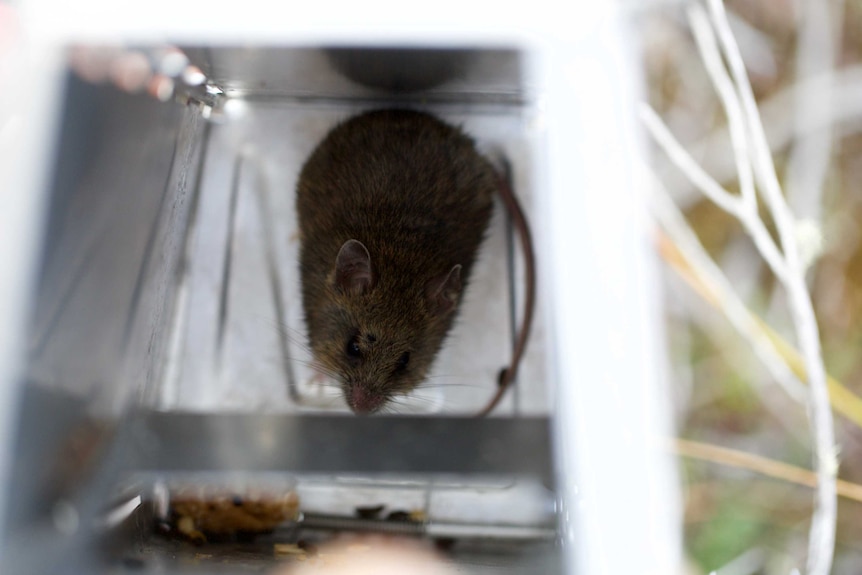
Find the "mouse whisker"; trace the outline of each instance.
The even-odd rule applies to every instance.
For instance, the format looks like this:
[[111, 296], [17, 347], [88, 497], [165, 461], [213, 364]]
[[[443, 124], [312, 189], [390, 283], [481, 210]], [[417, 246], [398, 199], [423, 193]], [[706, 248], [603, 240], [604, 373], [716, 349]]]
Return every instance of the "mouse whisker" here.
[[421, 384], [417, 389], [428, 389], [451, 388], [481, 389], [487, 388], [491, 387], [487, 384], [461, 383], [459, 382], [445, 383], [426, 383]]
[[407, 408], [411, 407], [410, 403], [399, 398], [398, 399], [394, 398], [390, 398], [386, 405], [388, 406], [397, 407]]
[[292, 333], [299, 337], [301, 342], [305, 340], [305, 333], [302, 331], [292, 327], [286, 323], [279, 319], [268, 315], [259, 314], [255, 314], [258, 320], [269, 325], [288, 337], [293, 337]]
[[271, 318], [260, 318], [262, 320], [293, 345], [310, 354], [313, 352], [307, 342], [308, 341], [307, 334], [303, 331], [292, 327], [278, 320]]
[[333, 379], [337, 379], [338, 375], [336, 371], [326, 367], [315, 360], [292, 358], [287, 358], [291, 361], [308, 368], [322, 375], [328, 376]]
[[337, 371], [320, 362], [317, 358], [311, 357], [312, 358], [301, 359], [297, 359], [298, 362], [314, 370], [322, 375], [327, 375], [337, 380], [339, 375]]
[[276, 329], [292, 344], [306, 352], [312, 353], [311, 347], [307, 344], [307, 337], [304, 333], [297, 332], [297, 335], [291, 335], [288, 328], [284, 326], [277, 326]]
[[432, 375], [426, 377], [425, 381], [440, 382], [447, 382], [462, 383], [471, 381], [475, 381], [481, 379], [474, 375], [454, 374], [442, 374], [438, 375]]
[[326, 368], [312, 359], [304, 359], [291, 356], [287, 356], [286, 359], [292, 363], [303, 366], [331, 379], [336, 381], [338, 378], [338, 373], [333, 370]]
[[312, 386], [312, 387], [330, 390], [334, 390], [340, 393], [343, 389], [341, 385], [334, 382], [322, 381], [305, 381], [304, 385]]
[[399, 400], [394, 403], [407, 407], [422, 406], [433, 406], [438, 404], [437, 398], [432, 398], [415, 395], [412, 395], [404, 398], [399, 398]]
[[424, 412], [435, 412], [444, 407], [443, 405], [438, 404], [438, 402], [428, 400], [430, 401], [413, 401], [409, 403], [403, 405], [403, 407], [414, 410], [420, 409]]
[[322, 382], [315, 382], [311, 383], [316, 387], [327, 389], [333, 389], [338, 391], [342, 391], [342, 386], [334, 382], [328, 382], [324, 381]]
[[395, 405], [389, 402], [388, 402], [379, 408], [378, 413], [384, 415], [399, 415], [399, 412], [395, 409]]
[[340, 379], [340, 375], [336, 371], [321, 364], [315, 361], [311, 361], [306, 365], [320, 375], [327, 377], [331, 381], [324, 381], [318, 382], [322, 385], [325, 384], [329, 384], [341, 388]]

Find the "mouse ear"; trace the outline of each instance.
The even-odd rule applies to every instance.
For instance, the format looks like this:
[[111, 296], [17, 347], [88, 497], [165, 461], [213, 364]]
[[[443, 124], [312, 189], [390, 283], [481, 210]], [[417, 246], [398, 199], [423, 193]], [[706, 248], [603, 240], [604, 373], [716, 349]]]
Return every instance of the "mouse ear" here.
[[370, 255], [366, 247], [359, 240], [351, 239], [342, 245], [337, 256], [334, 279], [336, 285], [344, 292], [362, 294], [372, 287], [372, 275]]
[[462, 266], [457, 264], [444, 276], [440, 276], [430, 281], [426, 289], [429, 302], [429, 307], [432, 313], [440, 316], [448, 314], [455, 309], [462, 288], [461, 277], [461, 272]]

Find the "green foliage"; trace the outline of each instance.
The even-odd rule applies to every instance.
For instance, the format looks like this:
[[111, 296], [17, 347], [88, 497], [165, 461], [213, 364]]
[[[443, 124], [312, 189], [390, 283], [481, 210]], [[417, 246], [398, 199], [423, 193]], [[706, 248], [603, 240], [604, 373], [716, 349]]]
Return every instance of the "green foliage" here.
[[720, 504], [711, 519], [697, 526], [692, 526], [688, 533], [688, 550], [697, 563], [707, 572], [720, 568], [757, 544], [758, 540], [767, 528], [768, 519], [737, 497], [727, 497]]

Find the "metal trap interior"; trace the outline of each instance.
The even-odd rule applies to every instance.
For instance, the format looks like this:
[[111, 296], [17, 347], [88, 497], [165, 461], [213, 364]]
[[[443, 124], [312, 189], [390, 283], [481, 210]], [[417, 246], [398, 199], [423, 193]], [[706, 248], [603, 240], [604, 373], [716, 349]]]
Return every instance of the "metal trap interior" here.
[[[187, 47], [182, 50], [207, 79], [166, 102], [69, 77], [63, 107], [36, 304], [31, 315], [23, 405], [5, 544], [13, 573], [78, 572], [85, 568], [127, 572], [259, 572], [290, 559], [272, 550], [309, 539], [316, 545], [338, 533], [395, 532], [437, 543], [464, 573], [558, 569], [544, 326], [539, 312], [516, 385], [488, 420], [471, 418], [494, 394], [498, 371], [508, 364], [523, 293], [523, 268], [509, 222], [499, 202], [456, 325], [425, 384], [382, 416], [352, 417], [335, 385], [310, 370], [300, 303], [293, 187], [303, 162], [330, 127], [363, 110], [405, 106], [429, 111], [472, 134], [481, 149], [502, 151], [513, 167], [514, 189], [530, 219], [537, 182], [534, 172], [535, 103], [529, 90], [527, 55], [515, 49]], [[298, 494], [300, 514], [262, 536], [203, 544], [158, 532], [177, 482], [233, 490], [237, 498], [272, 482]], [[380, 517], [358, 517], [362, 508], [384, 507]]]

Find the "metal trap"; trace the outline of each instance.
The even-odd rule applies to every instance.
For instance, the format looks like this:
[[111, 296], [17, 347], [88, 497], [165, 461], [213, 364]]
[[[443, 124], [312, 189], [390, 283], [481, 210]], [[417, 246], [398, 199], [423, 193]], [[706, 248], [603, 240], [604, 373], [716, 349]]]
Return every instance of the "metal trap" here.
[[[468, 573], [557, 563], [544, 330], [539, 320], [516, 385], [488, 421], [471, 418], [495, 392], [497, 372], [508, 363], [522, 291], [522, 269], [505, 212], [498, 206], [457, 323], [425, 385], [394, 404], [387, 414], [367, 419], [350, 416], [337, 385], [312, 371], [300, 306], [294, 190], [299, 169], [314, 146], [338, 122], [368, 108], [411, 107], [429, 111], [471, 133], [481, 148], [501, 150], [514, 166], [514, 187], [529, 214], [533, 191], [531, 132], [535, 119], [524, 81], [524, 55], [515, 50], [317, 49], [257, 48], [185, 48], [182, 52], [207, 79], [201, 86], [181, 85], [167, 102], [68, 77], [42, 270], [30, 328], [24, 404], [34, 416], [22, 419], [18, 450], [29, 457], [14, 471], [14, 491], [21, 494], [10, 515], [9, 556], [16, 572], [78, 572], [85, 567], [125, 572], [261, 571], [285, 561], [303, 560], [332, 537], [368, 533], [398, 534], [430, 542]], [[32, 539], [32, 530], [61, 530], [63, 537]], [[295, 512], [282, 508], [287, 495], [296, 499]]]

